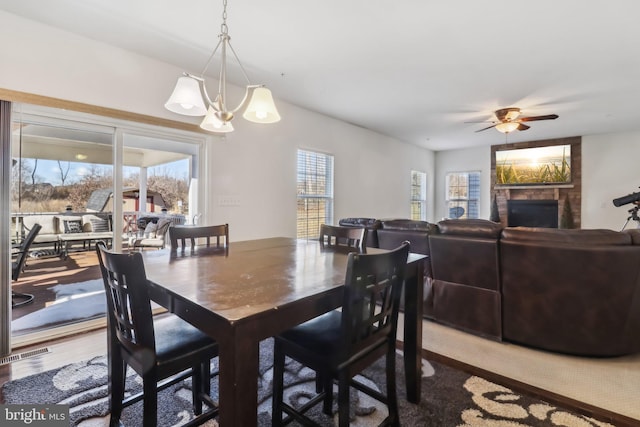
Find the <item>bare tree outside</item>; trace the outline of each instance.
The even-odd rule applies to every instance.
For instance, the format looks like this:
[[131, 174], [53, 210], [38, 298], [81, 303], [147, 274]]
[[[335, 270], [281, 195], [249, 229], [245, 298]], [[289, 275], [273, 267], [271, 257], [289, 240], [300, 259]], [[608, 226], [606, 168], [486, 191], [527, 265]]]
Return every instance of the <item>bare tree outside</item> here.
[[112, 188], [113, 184], [111, 168], [95, 165], [91, 165], [81, 179], [69, 189], [68, 204], [72, 206], [72, 210], [81, 211], [86, 208], [86, 203], [91, 195], [95, 190], [107, 188]]
[[[37, 172], [39, 165], [41, 170], [43, 163], [38, 164], [38, 159], [22, 159], [13, 162], [11, 187], [12, 207], [13, 212], [61, 212], [70, 207], [75, 211], [84, 211], [90, 197], [95, 190], [112, 188], [112, 166], [92, 164], [87, 165], [83, 173], [78, 180], [77, 175], [72, 175], [74, 162], [57, 161], [52, 164], [50, 182], [46, 182]], [[150, 169], [150, 174], [147, 178], [147, 190], [161, 194], [168, 211], [179, 213], [181, 209], [188, 209], [189, 185], [188, 176], [178, 177], [172, 168], [160, 166]], [[124, 177], [124, 187], [139, 187], [139, 173], [135, 172]]]
[[35, 186], [36, 182], [37, 175], [36, 175], [38, 163], [38, 159], [34, 159], [34, 163], [31, 174], [31, 184]]
[[70, 170], [71, 164], [71, 162], [67, 161], [65, 166], [59, 159], [57, 162], [59, 170], [60, 175], [61, 185], [64, 186]]

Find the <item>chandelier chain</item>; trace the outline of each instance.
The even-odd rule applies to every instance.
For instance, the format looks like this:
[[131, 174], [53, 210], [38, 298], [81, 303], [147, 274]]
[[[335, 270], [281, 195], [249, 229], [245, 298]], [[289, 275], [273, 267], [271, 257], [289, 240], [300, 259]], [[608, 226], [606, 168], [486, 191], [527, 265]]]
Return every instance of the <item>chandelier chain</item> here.
[[[230, 42], [227, 23], [227, 0], [222, 0], [223, 6], [222, 19], [218, 41], [199, 76], [184, 71], [184, 77], [179, 78], [173, 93], [165, 105], [168, 110], [181, 114], [192, 116], [204, 115], [205, 117], [200, 127], [206, 130], [225, 133], [233, 131], [233, 127], [230, 123], [234, 116], [241, 108], [246, 108], [243, 115], [246, 120], [258, 123], [273, 123], [279, 121], [280, 119], [269, 90], [262, 85], [252, 85], [245, 70]], [[233, 110], [228, 108], [226, 96], [227, 74], [227, 56], [228, 52], [233, 56], [247, 83], [244, 98]], [[206, 73], [218, 51], [220, 51], [220, 69], [218, 77], [218, 94], [212, 101], [206, 87]]]
[[227, 0], [223, 0], [223, 11], [222, 15], [221, 32], [224, 35], [228, 35], [228, 27], [226, 22], [227, 18]]

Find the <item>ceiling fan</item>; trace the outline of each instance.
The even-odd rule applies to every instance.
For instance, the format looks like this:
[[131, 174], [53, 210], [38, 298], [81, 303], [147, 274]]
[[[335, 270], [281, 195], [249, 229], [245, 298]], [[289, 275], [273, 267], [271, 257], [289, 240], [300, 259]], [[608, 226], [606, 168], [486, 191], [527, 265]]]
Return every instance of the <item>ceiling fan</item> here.
[[492, 125], [476, 131], [474, 132], [480, 132], [489, 129], [494, 128], [503, 133], [508, 133], [516, 130], [523, 131], [531, 128], [523, 122], [546, 120], [553, 120], [559, 117], [557, 114], [553, 114], [536, 116], [520, 116], [521, 112], [520, 108], [512, 107], [496, 110], [494, 113], [497, 121], [489, 121]]

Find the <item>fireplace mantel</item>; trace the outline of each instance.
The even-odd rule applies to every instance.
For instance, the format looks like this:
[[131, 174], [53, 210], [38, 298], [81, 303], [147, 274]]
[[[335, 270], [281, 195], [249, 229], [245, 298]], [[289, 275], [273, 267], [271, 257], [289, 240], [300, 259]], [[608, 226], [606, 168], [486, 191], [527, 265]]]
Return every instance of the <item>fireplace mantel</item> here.
[[570, 188], [574, 188], [574, 184], [550, 184], [548, 185], [495, 185], [493, 189], [514, 190], [526, 190], [543, 189], [554, 188], [552, 189]]

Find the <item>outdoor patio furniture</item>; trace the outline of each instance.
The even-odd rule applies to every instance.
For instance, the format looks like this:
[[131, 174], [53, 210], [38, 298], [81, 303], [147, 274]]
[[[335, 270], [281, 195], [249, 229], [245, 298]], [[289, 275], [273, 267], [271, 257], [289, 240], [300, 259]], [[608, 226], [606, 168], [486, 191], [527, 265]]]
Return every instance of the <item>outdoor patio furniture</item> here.
[[[11, 255], [16, 257], [15, 261], [12, 261], [12, 281], [17, 281], [26, 264], [26, 260], [28, 256], [29, 250], [35, 238], [42, 227], [36, 223], [32, 227], [28, 235], [22, 242], [16, 252]], [[25, 293], [19, 293], [12, 290], [12, 307], [16, 307], [31, 303], [34, 299], [34, 295]]]

